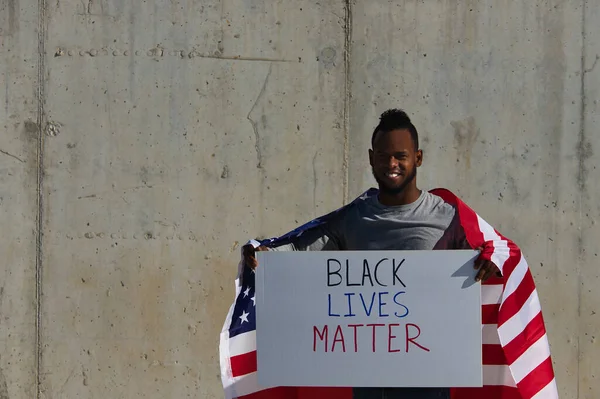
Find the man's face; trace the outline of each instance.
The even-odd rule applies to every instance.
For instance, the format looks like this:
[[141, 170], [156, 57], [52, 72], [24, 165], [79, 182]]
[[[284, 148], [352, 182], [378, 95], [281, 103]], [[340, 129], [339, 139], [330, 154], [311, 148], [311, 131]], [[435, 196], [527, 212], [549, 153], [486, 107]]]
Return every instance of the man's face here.
[[403, 191], [408, 184], [416, 178], [416, 168], [420, 166], [422, 161], [422, 150], [416, 151], [414, 143], [408, 130], [403, 129], [401, 130], [394, 130], [387, 133], [380, 132], [376, 135], [372, 150], [369, 150], [369, 157], [373, 175], [379, 185], [380, 190], [392, 194], [397, 194]]

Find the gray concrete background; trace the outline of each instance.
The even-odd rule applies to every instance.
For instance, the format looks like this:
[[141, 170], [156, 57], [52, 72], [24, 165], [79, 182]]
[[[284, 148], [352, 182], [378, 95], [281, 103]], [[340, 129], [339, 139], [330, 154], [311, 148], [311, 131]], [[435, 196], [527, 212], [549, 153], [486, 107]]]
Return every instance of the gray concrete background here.
[[446, 187], [455, 191], [486, 219], [523, 248], [535, 276], [547, 324], [561, 398], [600, 398], [600, 303], [598, 261], [600, 174], [598, 168], [600, 75], [600, 1], [421, 1], [209, 0], [203, 1], [37, 0], [0, 0], [0, 220], [5, 239], [0, 242], [4, 262], [0, 271], [0, 398], [221, 398], [217, 337], [232, 298], [239, 244], [251, 237], [278, 235], [311, 218], [339, 206], [373, 184], [367, 162], [370, 134], [381, 112], [393, 106], [407, 109], [419, 129], [426, 159], [419, 175], [422, 188]]

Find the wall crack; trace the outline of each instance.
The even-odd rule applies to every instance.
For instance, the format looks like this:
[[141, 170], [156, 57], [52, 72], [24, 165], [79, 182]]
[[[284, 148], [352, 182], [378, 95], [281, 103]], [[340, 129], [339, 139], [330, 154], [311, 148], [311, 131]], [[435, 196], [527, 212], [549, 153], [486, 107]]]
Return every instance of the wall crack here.
[[35, 349], [36, 353], [35, 360], [36, 384], [36, 391], [35, 395], [36, 399], [42, 399], [42, 357], [43, 353], [42, 344], [42, 270], [43, 254], [42, 250], [43, 236], [43, 222], [44, 218], [43, 211], [44, 206], [43, 199], [44, 155], [44, 133], [43, 128], [45, 120], [45, 112], [44, 108], [45, 98], [45, 81], [46, 71], [45, 62], [46, 52], [45, 48], [46, 42], [46, 12], [47, 4], [46, 0], [38, 0], [38, 38], [37, 89], [36, 93], [37, 109], [38, 144], [37, 153], [37, 181], [36, 254], [35, 274], [36, 278], [36, 320]]
[[13, 158], [23, 163], [26, 162], [20, 158], [19, 157], [8, 152], [4, 150], [0, 149], [0, 153], [1, 153], [8, 156]]
[[348, 203], [349, 193], [349, 166], [350, 114], [351, 88], [351, 79], [350, 75], [351, 57], [352, 25], [352, 0], [345, 0], [344, 5], [344, 75], [345, 79], [344, 84], [344, 99], [343, 120], [344, 142], [343, 175], [343, 204]]
[[260, 143], [261, 138], [258, 130], [258, 126], [257, 122], [252, 119], [251, 116], [252, 113], [263, 96], [265, 92], [267, 84], [271, 74], [272, 70], [272, 64], [270, 64], [269, 69], [264, 80], [261, 90], [256, 98], [254, 103], [247, 116], [247, 118], [251, 125], [252, 126], [255, 138], [255, 147], [257, 159], [257, 163], [256, 167], [260, 169], [263, 167], [262, 162], [262, 153]]
[[596, 55], [595, 59], [591, 67], [585, 70], [584, 69], [584, 74], [590, 73], [591, 72], [595, 69], [597, 65], [599, 60], [600, 60], [600, 55]]

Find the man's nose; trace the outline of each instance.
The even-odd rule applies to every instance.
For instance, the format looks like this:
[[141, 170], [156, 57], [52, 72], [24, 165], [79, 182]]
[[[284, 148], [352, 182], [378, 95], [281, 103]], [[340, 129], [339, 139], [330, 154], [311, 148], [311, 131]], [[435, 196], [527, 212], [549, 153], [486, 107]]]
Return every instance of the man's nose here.
[[399, 160], [392, 155], [393, 156], [389, 156], [388, 161], [387, 163], [389, 168], [394, 168], [398, 167], [399, 163]]

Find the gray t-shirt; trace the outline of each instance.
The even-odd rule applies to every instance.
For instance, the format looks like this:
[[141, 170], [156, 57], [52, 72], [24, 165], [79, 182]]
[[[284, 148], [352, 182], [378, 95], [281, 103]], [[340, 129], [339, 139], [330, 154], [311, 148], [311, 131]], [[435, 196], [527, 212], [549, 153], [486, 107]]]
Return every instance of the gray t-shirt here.
[[431, 193], [422, 191], [418, 199], [411, 204], [395, 206], [386, 206], [380, 203], [376, 195], [364, 199], [351, 204], [337, 214], [327, 223], [305, 232], [288, 244], [272, 248], [277, 251], [285, 251], [355, 250], [413, 250], [458, 249], [468, 248], [463, 230], [454, 207]]

